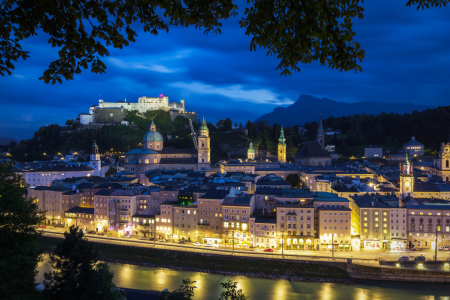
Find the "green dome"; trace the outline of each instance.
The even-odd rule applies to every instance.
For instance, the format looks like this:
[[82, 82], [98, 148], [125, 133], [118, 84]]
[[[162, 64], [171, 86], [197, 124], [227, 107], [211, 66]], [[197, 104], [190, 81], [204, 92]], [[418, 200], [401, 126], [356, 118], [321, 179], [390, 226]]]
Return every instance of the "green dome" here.
[[144, 136], [143, 140], [144, 144], [146, 142], [161, 141], [161, 142], [163, 141], [163, 137], [162, 136], [159, 132], [155, 131], [148, 131]]
[[250, 143], [250, 146], [248, 150], [248, 153], [255, 153], [255, 151], [252, 144], [252, 140]]

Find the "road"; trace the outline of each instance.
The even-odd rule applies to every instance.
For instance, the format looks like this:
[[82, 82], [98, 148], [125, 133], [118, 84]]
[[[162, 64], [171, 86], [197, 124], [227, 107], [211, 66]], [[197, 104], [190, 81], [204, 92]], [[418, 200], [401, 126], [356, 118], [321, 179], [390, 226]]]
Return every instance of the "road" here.
[[[140, 240], [136, 237], [124, 238], [111, 237], [85, 234], [87, 239], [96, 242], [143, 247], [192, 252], [242, 256], [299, 260], [325, 260], [332, 261], [333, 253], [330, 251], [312, 251], [284, 250], [284, 257], [281, 250], [276, 250], [272, 253], [264, 252], [263, 249], [239, 250], [233, 251], [229, 249], [214, 247], [194, 246], [190, 243], [180, 244], [170, 241], [166, 243]], [[360, 251], [342, 251], [336, 250], [334, 253], [334, 260], [343, 262], [347, 259], [353, 259], [353, 263], [372, 264], [379, 266], [377, 260], [397, 261], [399, 256], [408, 256], [411, 260], [416, 256], [425, 256], [427, 260], [434, 260], [435, 251], [427, 248], [422, 251], [414, 251], [410, 250], [402, 251], [388, 251], [363, 249]], [[49, 227], [43, 230], [45, 235], [60, 237], [68, 229], [64, 228]], [[443, 261], [450, 260], [450, 251], [438, 251], [438, 260]]]

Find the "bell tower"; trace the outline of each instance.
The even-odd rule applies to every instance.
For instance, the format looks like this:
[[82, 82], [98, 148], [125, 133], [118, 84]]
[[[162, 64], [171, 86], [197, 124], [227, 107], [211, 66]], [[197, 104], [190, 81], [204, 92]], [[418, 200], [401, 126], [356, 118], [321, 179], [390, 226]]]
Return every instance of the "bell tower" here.
[[281, 128], [279, 140], [278, 147], [278, 162], [282, 163], [286, 163], [286, 144], [285, 142], [286, 140], [284, 136], [284, 131], [282, 126]]
[[209, 130], [207, 126], [205, 118], [203, 117], [201, 126], [200, 127], [198, 139], [198, 169], [201, 170], [209, 170], [210, 168], [210, 143]]
[[252, 142], [251, 140], [249, 148], [247, 152], [247, 159], [250, 160], [255, 160], [255, 148], [254, 150]]
[[89, 166], [94, 169], [94, 171], [93, 175], [96, 176], [100, 176], [101, 174], [100, 175], [101, 166], [100, 155], [98, 152], [98, 147], [95, 141], [94, 140], [94, 144], [92, 146], [92, 150], [90, 155], [90, 159]]
[[324, 130], [323, 128], [321, 114], [320, 115], [319, 127], [318, 129], [317, 136], [317, 140], [320, 145], [323, 148], [321, 149], [325, 149], [325, 141]]
[[400, 205], [403, 206], [402, 201], [403, 200], [407, 198], [409, 196], [413, 197], [414, 189], [414, 181], [415, 183], [413, 172], [413, 167], [408, 158], [407, 152], [406, 155], [405, 162], [402, 164], [400, 164], [400, 172], [401, 170], [399, 181], [400, 179], [400, 193], [399, 195]]

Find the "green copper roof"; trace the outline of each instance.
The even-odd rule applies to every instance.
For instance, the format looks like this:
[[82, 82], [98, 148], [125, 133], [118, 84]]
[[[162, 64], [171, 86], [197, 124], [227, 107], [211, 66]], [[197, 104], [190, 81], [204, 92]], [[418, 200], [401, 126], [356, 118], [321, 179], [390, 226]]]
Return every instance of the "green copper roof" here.
[[202, 123], [200, 127], [200, 130], [209, 131], [207, 126], [206, 121], [203, 115]]
[[278, 146], [279, 145], [283, 145], [283, 146], [287, 144], [285, 142], [286, 140], [284, 136], [284, 131], [282, 126], [281, 128], [279, 142]]
[[250, 145], [248, 151], [248, 153], [255, 153], [255, 151], [253, 147], [252, 141], [251, 140]]

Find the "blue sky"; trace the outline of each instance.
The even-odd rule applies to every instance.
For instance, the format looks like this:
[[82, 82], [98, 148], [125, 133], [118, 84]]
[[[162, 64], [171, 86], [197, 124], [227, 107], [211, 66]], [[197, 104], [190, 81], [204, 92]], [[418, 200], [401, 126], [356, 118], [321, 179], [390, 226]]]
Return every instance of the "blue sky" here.
[[62, 84], [48, 85], [38, 79], [51, 61], [57, 58], [59, 48], [53, 48], [47, 43], [48, 37], [44, 35], [23, 41], [22, 45], [25, 50], [30, 51], [30, 59], [17, 62], [13, 75], [0, 78], [0, 137], [29, 138], [39, 127], [53, 123], [64, 124], [65, 120], [77, 117], [79, 113], [87, 112], [90, 105], [98, 104], [99, 99], [109, 102], [126, 99], [130, 102], [136, 102], [139, 96], [156, 96], [162, 93], [168, 95], [170, 101], [186, 100], [186, 110], [197, 112], [213, 122], [229, 117], [234, 121], [245, 123], [273, 110], [276, 106], [287, 106], [296, 100], [301, 93], [345, 102], [366, 101], [393, 102], [409, 102], [428, 105], [448, 105], [450, 90], [449, 78], [450, 62], [450, 8], [432, 9], [423, 11], [405, 7], [407, 0], [380, 0], [365, 2], [364, 20], [354, 20], [355, 40], [362, 44], [366, 56], [362, 63], [363, 73], [341, 72], [316, 64], [300, 65], [302, 72], [281, 78], [276, 57], [267, 56], [263, 48], [253, 52], [249, 51], [250, 37], [245, 35], [245, 29], [239, 27], [240, 16], [225, 21], [220, 35], [204, 35], [203, 31], [192, 28], [171, 27], [169, 33], [162, 32], [156, 36], [140, 31], [136, 42], [123, 49], [110, 49], [111, 56], [102, 60], [108, 65], [104, 75], [91, 74], [87, 69], [73, 80]]

